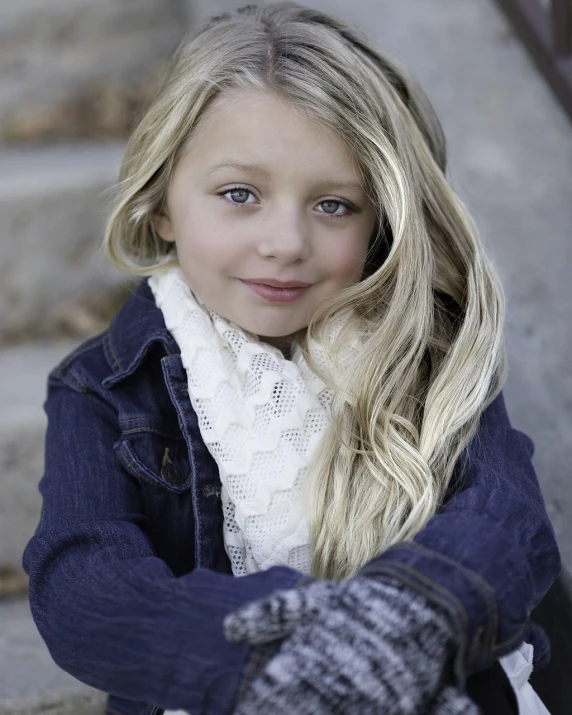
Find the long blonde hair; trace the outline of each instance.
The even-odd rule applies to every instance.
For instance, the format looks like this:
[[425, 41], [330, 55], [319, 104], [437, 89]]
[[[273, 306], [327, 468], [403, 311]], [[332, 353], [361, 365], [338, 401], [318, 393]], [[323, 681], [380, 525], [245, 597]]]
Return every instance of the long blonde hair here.
[[[164, 209], [170, 178], [188, 139], [212, 101], [228, 87], [274, 92], [333, 131], [352, 149], [378, 217], [362, 279], [324, 302], [298, 340], [310, 367], [336, 392], [337, 407], [308, 469], [309, 489], [308, 517], [313, 558], [312, 573], [316, 578], [341, 579], [350, 577], [366, 562], [396, 542], [412, 538], [438, 510], [449, 487], [458, 458], [476, 432], [481, 413], [500, 392], [507, 373], [503, 333], [504, 301], [501, 287], [468, 213], [445, 180], [446, 152], [441, 126], [425, 94], [395, 63], [374, 49], [360, 32], [340, 20], [290, 1], [258, 7], [253, 5], [216, 17], [188, 37], [175, 55], [162, 90], [132, 136], [123, 161], [115, 208], [107, 225], [103, 248], [114, 265], [127, 273], [144, 276], [177, 263], [172, 244], [162, 241], [153, 228], [152, 217]], [[316, 365], [308, 349], [310, 339], [322, 344], [334, 366], [344, 344], [357, 338], [364, 343], [356, 364], [335, 382]], [[349, 308], [351, 317], [332, 343], [328, 340], [329, 319]]]

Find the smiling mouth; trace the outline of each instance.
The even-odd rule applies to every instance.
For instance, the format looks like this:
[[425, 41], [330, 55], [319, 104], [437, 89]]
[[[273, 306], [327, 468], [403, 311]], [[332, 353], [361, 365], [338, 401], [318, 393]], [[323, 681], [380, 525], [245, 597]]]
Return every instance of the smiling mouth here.
[[275, 288], [264, 284], [240, 281], [252, 291], [267, 301], [277, 303], [288, 303], [296, 300], [306, 293], [311, 286], [300, 288]]

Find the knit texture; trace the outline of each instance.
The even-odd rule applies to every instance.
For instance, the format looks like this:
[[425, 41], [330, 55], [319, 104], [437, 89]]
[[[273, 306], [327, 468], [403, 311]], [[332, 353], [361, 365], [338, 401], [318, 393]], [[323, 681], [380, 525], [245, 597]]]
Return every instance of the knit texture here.
[[457, 625], [449, 615], [395, 579], [385, 576], [359, 576], [340, 582], [317, 582], [298, 590], [281, 591], [264, 600], [248, 604], [226, 618], [224, 623], [226, 638], [233, 642], [246, 640], [254, 645], [286, 637], [260, 675], [250, 684], [234, 715], [284, 715], [292, 713], [299, 715], [380, 715], [478, 715], [478, 707], [452, 684], [451, 662], [456, 646]]

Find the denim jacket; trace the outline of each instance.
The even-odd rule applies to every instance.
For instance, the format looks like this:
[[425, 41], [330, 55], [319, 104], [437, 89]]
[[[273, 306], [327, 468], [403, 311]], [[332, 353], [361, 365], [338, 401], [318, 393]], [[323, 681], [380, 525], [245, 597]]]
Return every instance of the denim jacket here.
[[[166, 327], [145, 279], [120, 308], [107, 331], [83, 343], [50, 372], [44, 408], [48, 418], [44, 473], [38, 486], [43, 499], [40, 521], [23, 554], [23, 566], [30, 578], [29, 595], [32, 615], [55, 663], [75, 678], [108, 694], [108, 715], [159, 715], [163, 709], [184, 709], [195, 715], [231, 715], [246, 685], [258, 674], [268, 656], [263, 646], [226, 642], [221, 626], [225, 616], [247, 602], [306, 582], [303, 574], [283, 565], [235, 579], [224, 548], [218, 467], [201, 438], [177, 344]], [[454, 610], [463, 625], [455, 672], [459, 683], [527, 640], [535, 647], [535, 666], [547, 664], [550, 647], [545, 633], [529, 616], [561, 571], [558, 549], [531, 461], [534, 446], [528, 437], [511, 427], [501, 394], [483, 413], [478, 432], [457, 463], [449, 495], [441, 509], [412, 540], [392, 546], [374, 559], [375, 569], [400, 577], [440, 605]]]

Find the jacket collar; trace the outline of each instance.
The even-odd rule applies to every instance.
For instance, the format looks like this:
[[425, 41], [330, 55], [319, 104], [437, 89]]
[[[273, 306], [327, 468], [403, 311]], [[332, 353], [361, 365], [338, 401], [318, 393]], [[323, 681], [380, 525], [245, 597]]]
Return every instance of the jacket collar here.
[[165, 324], [162, 312], [156, 305], [154, 297], [146, 278], [143, 278], [117, 312], [105, 334], [103, 343], [106, 359], [114, 372], [102, 381], [103, 387], [111, 387], [130, 375], [140, 366], [153, 344], [162, 343], [168, 354], [180, 354], [180, 349]]

